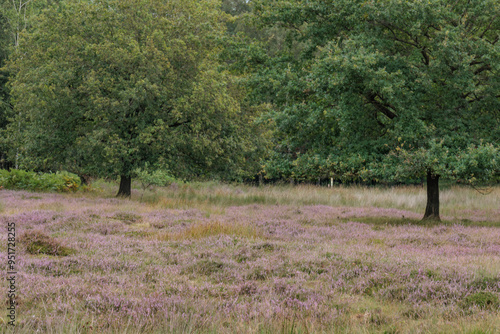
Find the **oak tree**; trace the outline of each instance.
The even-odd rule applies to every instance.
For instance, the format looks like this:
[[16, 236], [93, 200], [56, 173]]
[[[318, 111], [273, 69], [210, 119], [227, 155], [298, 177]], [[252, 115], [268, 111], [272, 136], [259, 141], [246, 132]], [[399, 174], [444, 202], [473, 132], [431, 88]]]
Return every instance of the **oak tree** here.
[[225, 26], [225, 17], [217, 0], [133, 0], [127, 1], [103, 0], [99, 1], [62, 2], [39, 15], [32, 28], [23, 36], [24, 40], [10, 62], [10, 69], [15, 75], [10, 82], [16, 118], [12, 124], [21, 124], [21, 132], [12, 126], [8, 136], [12, 150], [19, 149], [21, 166], [30, 169], [64, 169], [79, 173], [100, 176], [120, 176], [119, 196], [130, 196], [133, 171], [147, 165], [168, 170], [178, 177], [204, 176], [212, 173], [227, 174], [241, 167], [245, 160], [245, 153], [253, 149], [251, 139], [252, 115], [241, 111], [237, 99], [238, 89], [229, 75], [218, 70], [217, 55]]
[[427, 181], [427, 204], [424, 219], [439, 219], [439, 179], [450, 179], [468, 183], [491, 180], [497, 177], [500, 169], [500, 2], [492, 0], [474, 1], [448, 0], [410, 1], [394, 0], [314, 0], [297, 2], [260, 0], [256, 7], [256, 15], [263, 24], [279, 26], [288, 30], [292, 41], [302, 44], [299, 56], [286, 51], [266, 62], [272, 65], [258, 70], [256, 76], [264, 86], [261, 97], [275, 104], [273, 116], [281, 137], [281, 164], [269, 164], [277, 171], [283, 166], [299, 177], [313, 173], [338, 177], [345, 180], [400, 180], [425, 177]]

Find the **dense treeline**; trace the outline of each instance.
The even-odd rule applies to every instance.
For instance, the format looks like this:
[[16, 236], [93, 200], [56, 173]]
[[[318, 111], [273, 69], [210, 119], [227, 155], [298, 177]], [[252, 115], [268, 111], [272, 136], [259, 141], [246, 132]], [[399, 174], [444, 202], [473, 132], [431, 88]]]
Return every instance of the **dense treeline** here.
[[238, 180], [258, 178], [311, 181], [334, 178], [338, 182], [428, 182], [428, 202], [425, 218], [439, 219], [439, 179], [449, 179], [468, 184], [498, 181], [500, 165], [500, 16], [500, 4], [493, 0], [470, 1], [442, 0], [423, 1], [319, 0], [302, 1], [262, 0], [187, 1], [171, 0], [34, 1], [18, 4], [3, 0], [0, 18], [0, 125], [2, 132], [0, 151], [2, 166], [41, 171], [67, 170], [80, 175], [121, 177], [119, 195], [129, 196], [131, 179], [137, 170], [163, 170], [179, 178], [216, 178]]

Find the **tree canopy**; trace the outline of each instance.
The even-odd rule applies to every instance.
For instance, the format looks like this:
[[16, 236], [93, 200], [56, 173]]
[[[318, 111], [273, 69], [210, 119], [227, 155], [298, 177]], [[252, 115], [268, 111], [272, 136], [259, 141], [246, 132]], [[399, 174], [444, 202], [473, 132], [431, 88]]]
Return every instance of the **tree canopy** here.
[[239, 89], [230, 76], [218, 70], [217, 55], [225, 28], [225, 18], [217, 1], [174, 0], [170, 1], [148, 0], [63, 2], [39, 15], [32, 28], [24, 36], [18, 52], [13, 55], [9, 68], [15, 74], [10, 82], [16, 118], [9, 128], [10, 151], [19, 150], [21, 167], [29, 168], [58, 169], [62, 167], [73, 172], [104, 176], [120, 176], [125, 185], [124, 195], [130, 195], [130, 178], [136, 168], [155, 165], [182, 177], [239, 171], [245, 163], [246, 155], [255, 150], [251, 109], [242, 111], [237, 98]]
[[[262, 24], [283, 27], [289, 31], [290, 47], [274, 57], [268, 58], [265, 65], [255, 70], [255, 91], [259, 92], [262, 99], [274, 103], [275, 111], [273, 115], [281, 140], [274, 160], [267, 165], [269, 171], [307, 178], [329, 175], [346, 180], [397, 180], [426, 177], [435, 195], [430, 195], [425, 217], [439, 218], [438, 179], [444, 177], [470, 183], [495, 177], [499, 172], [500, 114], [500, 51], [498, 42], [500, 31], [500, 4], [496, 1], [452, 1], [446, 0], [412, 1], [388, 0], [379, 1], [343, 0], [331, 1], [315, 0], [300, 2], [261, 0], [256, 4], [256, 14]], [[300, 44], [300, 52], [291, 52], [291, 46]]]

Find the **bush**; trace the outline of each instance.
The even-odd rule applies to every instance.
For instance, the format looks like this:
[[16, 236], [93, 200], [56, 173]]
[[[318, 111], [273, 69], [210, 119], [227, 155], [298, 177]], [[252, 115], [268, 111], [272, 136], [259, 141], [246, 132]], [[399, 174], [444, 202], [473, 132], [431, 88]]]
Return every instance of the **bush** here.
[[160, 169], [151, 171], [144, 169], [138, 169], [135, 171], [138, 179], [141, 183], [143, 188], [145, 189], [151, 186], [161, 186], [159, 187], [167, 186], [171, 184], [176, 181], [174, 177], [170, 175], [167, 171], [159, 170]]
[[59, 191], [61, 192], [74, 191], [78, 190], [81, 182], [79, 177], [76, 175], [68, 172], [46, 173], [38, 173], [29, 171], [17, 170], [14, 169], [9, 171], [5, 170], [0, 170], [0, 187], [7, 189], [38, 191]]
[[168, 186], [177, 181], [169, 172], [161, 169], [149, 169], [147, 164], [145, 169], [136, 169], [135, 174], [137, 175], [137, 179], [141, 182], [142, 190], [143, 188], [143, 193], [141, 199], [146, 189], [157, 186], [162, 187]]

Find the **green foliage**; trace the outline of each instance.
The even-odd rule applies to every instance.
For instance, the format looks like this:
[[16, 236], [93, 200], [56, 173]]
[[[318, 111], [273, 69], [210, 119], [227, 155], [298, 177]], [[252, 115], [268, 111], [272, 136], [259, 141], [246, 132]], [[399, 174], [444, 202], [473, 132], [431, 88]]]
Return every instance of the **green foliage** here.
[[163, 169], [149, 169], [147, 163], [144, 169], [139, 168], [134, 171], [134, 173], [141, 184], [143, 190], [142, 198], [146, 190], [147, 189], [153, 187], [164, 187], [170, 185], [175, 182], [178, 182], [169, 172]]
[[[284, 175], [307, 179], [329, 176], [344, 180], [360, 180], [369, 181], [418, 179], [430, 172], [441, 177], [469, 183], [492, 181], [499, 176], [500, 108], [500, 56], [498, 40], [500, 25], [498, 2], [491, 0], [472, 2], [439, 0], [425, 1], [375, 1], [353, 0], [327, 1], [314, 0], [303, 2], [261, 0], [255, 2], [255, 18], [263, 25], [286, 29], [290, 42], [274, 55], [268, 53], [253, 65], [252, 91], [256, 100], [272, 103], [274, 111], [268, 115], [276, 124], [275, 155], [265, 168], [271, 176]], [[252, 59], [247, 59], [245, 64], [252, 64]]]
[[[19, 46], [21, 34], [30, 27], [35, 17], [46, 8], [52, 6], [60, 0], [43, 0], [19, 2], [6, 0], [0, 0], [0, 131], [3, 131], [11, 120], [13, 115], [12, 105], [10, 102], [10, 90], [7, 83], [11, 74], [8, 68], [4, 67], [10, 54], [17, 52]], [[16, 160], [14, 156], [8, 159], [7, 154], [10, 145], [0, 138], [0, 163], [1, 169], [14, 164]]]
[[[5, 10], [6, 4], [3, 0], [0, 3], [1, 12], [0, 10], [0, 130], [2, 130], [8, 125], [8, 115], [10, 110], [8, 90], [6, 85], [8, 80], [8, 72], [3, 69], [11, 46], [11, 40], [9, 18], [6, 14]], [[6, 156], [5, 154], [6, 148], [0, 139], [0, 164], [3, 168]]]
[[29, 169], [64, 169], [81, 174], [110, 177], [121, 176], [130, 177], [135, 169], [144, 168], [145, 164], [166, 166], [177, 177], [187, 178], [220, 175], [231, 177], [241, 177], [258, 148], [253, 141], [256, 133], [254, 122], [256, 108], [241, 108], [238, 99], [242, 89], [227, 72], [218, 71], [218, 57], [225, 30], [226, 15], [220, 10], [220, 4], [217, 0], [197, 1], [193, 0], [183, 1], [138, 0], [128, 1], [109, 0], [95, 2], [77, 1], [64, 1], [43, 12], [22, 39], [18, 53], [13, 55], [8, 67], [13, 75], [10, 82], [15, 118], [7, 130], [7, 137], [11, 158], [18, 154], [20, 166]]
[[13, 169], [9, 171], [5, 170], [0, 170], [0, 186], [6, 189], [26, 190], [37, 191], [57, 191], [61, 192], [76, 191], [79, 189], [81, 183], [80, 178], [76, 175], [65, 171], [53, 173], [38, 173], [29, 171], [17, 170]]
[[23, 234], [20, 238], [20, 242], [26, 246], [26, 250], [29, 254], [36, 255], [43, 254], [55, 256], [66, 256], [74, 254], [75, 250], [61, 245], [58, 241], [50, 237], [39, 231], [30, 231]]

